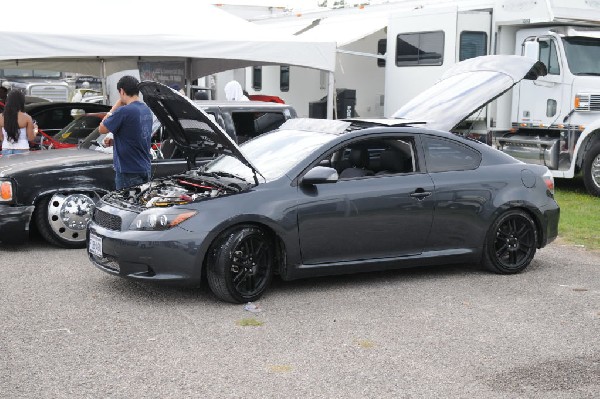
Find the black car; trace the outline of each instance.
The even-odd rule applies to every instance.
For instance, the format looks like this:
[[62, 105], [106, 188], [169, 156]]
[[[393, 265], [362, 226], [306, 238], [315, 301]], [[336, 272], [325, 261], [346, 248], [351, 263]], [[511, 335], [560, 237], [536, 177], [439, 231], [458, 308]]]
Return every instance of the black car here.
[[[85, 227], [99, 198], [115, 188], [112, 164], [112, 148], [103, 148], [100, 133], [95, 129], [77, 148], [43, 151], [31, 151], [25, 154], [5, 156], [0, 155], [0, 185], [2, 192], [0, 199], [0, 243], [22, 243], [28, 240], [30, 230], [36, 228], [49, 243], [69, 248], [81, 248], [85, 246], [86, 232]], [[242, 141], [247, 137], [253, 137], [278, 126], [286, 120], [296, 116], [294, 108], [288, 105], [259, 102], [218, 103], [201, 101], [195, 104], [210, 114], [212, 119], [225, 128], [232, 139]], [[169, 127], [156, 128], [153, 146], [152, 176], [163, 177], [184, 172], [197, 163], [213, 156], [213, 144], [205, 140], [196, 141], [192, 134], [185, 148], [175, 146], [171, 138], [178, 132], [169, 133]], [[85, 129], [65, 129], [56, 138], [62, 145], [69, 144], [71, 139], [82, 140], [77, 134], [89, 127], [84, 123]], [[54, 116], [67, 115], [70, 111], [59, 112], [50, 106], [47, 110], [55, 110]], [[80, 126], [85, 120], [81, 119], [71, 126]], [[91, 112], [96, 108], [84, 108]], [[176, 125], [170, 129], [179, 129]]]
[[[141, 87], [145, 100], [160, 120], [169, 125], [179, 146], [186, 149], [189, 136], [202, 137], [219, 148], [222, 156], [192, 171], [106, 195], [98, 204], [88, 230], [88, 253], [93, 265], [110, 274], [139, 280], [198, 284], [205, 275], [215, 296], [231, 303], [253, 301], [262, 295], [275, 274], [286, 280], [315, 276], [451, 263], [479, 262], [496, 273], [517, 273], [528, 267], [536, 251], [556, 238], [560, 210], [553, 197], [553, 179], [547, 167], [523, 163], [483, 143], [440, 131], [418, 127], [433, 122], [410, 113], [416, 119], [349, 120], [291, 119], [274, 131], [237, 146], [211, 118], [177, 93], [157, 83], [146, 82]], [[456, 92], [444, 94], [444, 101], [430, 102], [453, 110], [447, 121], [455, 124], [524, 77], [544, 72], [540, 65], [521, 57], [504, 70], [501, 58], [464, 62], [451, 79], [462, 82], [475, 82], [480, 86], [468, 89], [469, 101]], [[482, 72], [488, 85], [480, 85]], [[468, 83], [456, 85], [465, 90]], [[436, 123], [442, 125], [442, 114]]]
[[[74, 116], [86, 113], [108, 112], [112, 107], [108, 105], [74, 102], [57, 102], [42, 101], [30, 103], [25, 105], [25, 112], [29, 114], [35, 121], [38, 125], [38, 129], [50, 136], [54, 135], [69, 124], [74, 120]], [[42, 136], [37, 136], [35, 141], [30, 142], [30, 149], [37, 150], [41, 148]]]

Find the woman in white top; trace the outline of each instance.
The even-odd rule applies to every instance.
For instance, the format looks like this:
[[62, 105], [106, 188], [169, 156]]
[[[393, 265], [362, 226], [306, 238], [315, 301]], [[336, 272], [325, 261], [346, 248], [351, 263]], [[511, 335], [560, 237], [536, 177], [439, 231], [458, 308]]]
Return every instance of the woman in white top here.
[[23, 153], [29, 151], [29, 141], [34, 139], [36, 135], [34, 131], [35, 127], [31, 116], [24, 112], [25, 102], [25, 96], [20, 90], [11, 90], [8, 95], [4, 111], [0, 116], [0, 140], [2, 143], [2, 150], [0, 154], [5, 155]]

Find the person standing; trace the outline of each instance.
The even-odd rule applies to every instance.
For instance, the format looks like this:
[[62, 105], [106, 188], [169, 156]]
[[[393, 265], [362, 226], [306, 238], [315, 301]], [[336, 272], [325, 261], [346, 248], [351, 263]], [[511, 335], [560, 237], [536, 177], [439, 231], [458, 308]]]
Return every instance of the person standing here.
[[0, 139], [2, 146], [1, 154], [6, 155], [24, 153], [29, 151], [29, 141], [35, 140], [36, 132], [36, 127], [31, 116], [24, 112], [25, 104], [25, 96], [20, 90], [11, 90], [8, 94], [5, 107], [3, 112], [0, 116]]
[[249, 99], [244, 93], [240, 83], [236, 80], [232, 80], [226, 84], [224, 88], [225, 94], [227, 101], [249, 101]]
[[117, 87], [120, 98], [115, 103], [112, 108], [103, 119], [98, 130], [103, 134], [112, 132], [114, 138], [104, 143], [108, 145], [114, 145], [113, 156], [113, 164], [115, 172], [115, 184], [117, 190], [145, 183], [151, 179], [151, 152], [150, 154], [153, 115], [148, 106], [140, 100], [139, 95], [138, 81], [135, 77], [127, 75], [118, 80]]

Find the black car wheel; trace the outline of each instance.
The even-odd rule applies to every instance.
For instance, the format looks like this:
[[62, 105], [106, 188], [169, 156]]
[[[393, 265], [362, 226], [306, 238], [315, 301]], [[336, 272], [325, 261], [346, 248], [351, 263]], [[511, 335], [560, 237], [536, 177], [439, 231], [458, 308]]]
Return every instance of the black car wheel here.
[[488, 232], [484, 248], [483, 263], [486, 268], [494, 272], [504, 274], [511, 274], [520, 272], [526, 268], [530, 263], [535, 255], [537, 244], [537, 230], [534, 222], [528, 214], [520, 210], [510, 210], [501, 215], [494, 223]]
[[50, 243], [68, 248], [84, 248], [86, 244], [86, 228], [88, 223], [91, 219], [95, 205], [95, 201], [89, 194], [79, 193], [57, 193], [44, 199], [39, 203], [36, 213], [36, 225], [42, 236]]
[[593, 145], [589, 152], [585, 155], [585, 159], [583, 165], [583, 173], [584, 183], [588, 192], [589, 193], [595, 196], [600, 196], [600, 142]]
[[262, 295], [270, 283], [273, 275], [274, 253], [273, 242], [270, 236], [260, 228], [252, 226], [238, 226], [224, 232], [215, 242], [210, 250], [207, 266], [208, 283], [213, 293], [222, 300], [235, 303], [242, 303], [256, 300]]

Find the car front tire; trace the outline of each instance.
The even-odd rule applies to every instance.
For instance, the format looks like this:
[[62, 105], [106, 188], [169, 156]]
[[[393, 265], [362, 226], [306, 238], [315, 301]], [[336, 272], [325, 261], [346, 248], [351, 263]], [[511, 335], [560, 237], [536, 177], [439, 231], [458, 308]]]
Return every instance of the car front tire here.
[[535, 223], [527, 213], [521, 210], [509, 210], [498, 217], [489, 230], [486, 239], [484, 247], [483, 262], [483, 266], [489, 270], [502, 274], [512, 274], [521, 272], [530, 264], [536, 252], [537, 244], [537, 231]]
[[95, 201], [91, 195], [83, 193], [56, 193], [41, 200], [37, 207], [35, 220], [37, 228], [44, 239], [50, 243], [59, 246], [67, 248], [84, 248], [86, 245], [86, 228], [88, 223], [91, 219], [95, 206]]
[[273, 241], [270, 235], [262, 229], [254, 226], [243, 225], [231, 228], [222, 233], [215, 241], [209, 251], [207, 262], [207, 279], [212, 292], [220, 299], [228, 302], [239, 303], [254, 301], [260, 298], [272, 280], [274, 264], [274, 248]]

